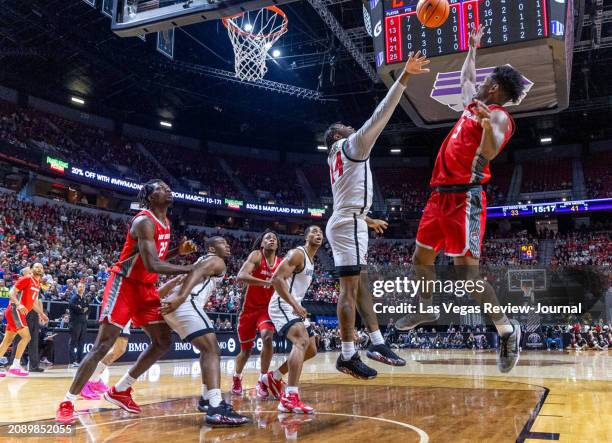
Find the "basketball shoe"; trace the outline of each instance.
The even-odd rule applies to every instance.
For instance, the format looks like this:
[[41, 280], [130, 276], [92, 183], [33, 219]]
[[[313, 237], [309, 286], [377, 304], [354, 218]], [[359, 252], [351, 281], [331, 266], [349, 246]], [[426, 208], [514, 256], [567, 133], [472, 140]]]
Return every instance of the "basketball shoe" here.
[[263, 399], [267, 399], [269, 398], [269, 394], [267, 386], [260, 380], [259, 380], [256, 385], [256, 394], [258, 398]]
[[380, 344], [378, 345], [370, 345], [366, 354], [368, 358], [372, 359], [379, 362], [393, 366], [406, 366], [406, 361], [393, 352], [386, 344]]
[[241, 381], [241, 377], [237, 375], [234, 375], [233, 378], [231, 393], [234, 395], [242, 395], [243, 391], [243, 389]]
[[408, 314], [402, 317], [396, 321], [395, 326], [396, 329], [404, 331], [413, 329], [419, 325], [425, 323], [429, 323], [434, 322], [438, 320], [440, 316], [439, 314], [423, 313], [418, 313], [414, 314]]
[[74, 404], [70, 401], [64, 401], [60, 403], [60, 404], [56, 412], [56, 417], [55, 421], [59, 423], [66, 424], [73, 424], [77, 418], [77, 414], [75, 413]]
[[314, 414], [314, 408], [303, 403], [300, 398], [299, 393], [295, 392], [289, 392], [291, 393], [284, 394], [281, 398], [279, 404], [277, 408], [280, 412], [288, 413], [305, 414]]
[[218, 407], [209, 406], [207, 412], [206, 419], [206, 423], [215, 426], [238, 426], [249, 423], [251, 421], [248, 417], [241, 415], [234, 411], [231, 405], [222, 400]]
[[110, 390], [104, 393], [104, 398], [111, 403], [131, 413], [135, 413], [136, 414], [141, 412], [141, 409], [137, 403], [133, 399], [131, 395], [132, 391], [131, 387], [124, 391], [117, 391], [115, 387], [112, 387]]
[[100, 396], [93, 387], [91, 382], [87, 382], [82, 389], [80, 393], [80, 394], [84, 399], [91, 400], [98, 400], [101, 398]]
[[273, 375], [273, 371], [269, 371], [264, 378], [264, 383], [267, 387], [269, 391], [275, 398], [275, 399], [280, 400], [284, 391], [285, 384], [283, 380], [276, 380]]
[[363, 363], [357, 351], [349, 360], [345, 360], [342, 358], [342, 354], [339, 355], [336, 364], [336, 369], [339, 371], [352, 376], [359, 379], [374, 379], [377, 375], [377, 371]]
[[500, 342], [497, 354], [497, 366], [501, 373], [506, 373], [512, 370], [518, 362], [520, 354], [521, 329], [520, 324], [517, 320], [510, 320], [510, 322], [513, 327], [513, 332], [504, 336], [500, 336]]
[[209, 407], [209, 400], [206, 399], [202, 397], [201, 396], [198, 402], [197, 409], [200, 412], [207, 412], [207, 411]]
[[108, 392], [109, 388], [101, 379], [97, 382], [89, 382], [90, 385], [94, 391], [101, 393]]

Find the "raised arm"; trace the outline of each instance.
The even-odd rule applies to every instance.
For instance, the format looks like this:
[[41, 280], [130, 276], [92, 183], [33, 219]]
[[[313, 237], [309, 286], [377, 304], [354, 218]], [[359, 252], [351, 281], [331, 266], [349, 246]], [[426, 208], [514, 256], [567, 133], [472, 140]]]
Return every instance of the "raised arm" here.
[[476, 101], [477, 106], [476, 113], [478, 119], [483, 129], [483, 132], [479, 149], [481, 154], [486, 160], [491, 161], [498, 155], [499, 151], [503, 144], [511, 124], [509, 116], [505, 112], [498, 110], [490, 111], [484, 103]]
[[237, 276], [238, 281], [244, 284], [258, 286], [270, 286], [270, 281], [260, 279], [252, 276], [253, 271], [260, 265], [261, 261], [266, 259], [260, 251], [254, 251], [249, 254], [247, 259], [242, 266]]
[[461, 70], [461, 78], [460, 76], [461, 86], [462, 102], [464, 106], [470, 105], [475, 95], [476, 91], [477, 74], [476, 73], [476, 52], [485, 29], [481, 24], [478, 29], [471, 29], [469, 36], [469, 50]]
[[430, 63], [426, 57], [421, 55], [420, 51], [415, 54], [410, 54], [403, 71], [399, 78], [392, 86], [385, 97], [379, 104], [372, 115], [357, 132], [349, 136], [346, 149], [349, 157], [356, 160], [363, 160], [369, 157], [371, 151], [377, 139], [387, 124], [396, 108], [402, 96], [410, 75], [416, 75], [430, 72], [429, 69], [423, 67]]
[[300, 249], [292, 249], [282, 261], [272, 277], [272, 284], [280, 297], [292, 307], [295, 314], [304, 318], [307, 316], [307, 312], [290, 293], [290, 289], [286, 280], [294, 274], [298, 270], [304, 266], [305, 255]]
[[160, 259], [156, 248], [155, 237], [155, 225], [148, 217], [140, 216], [132, 225], [130, 234], [137, 239], [139, 252], [146, 270], [153, 273], [166, 274], [170, 275], [183, 274], [190, 272], [193, 267], [176, 265], [166, 262]]
[[197, 247], [192, 240], [188, 240], [186, 236], [183, 236], [180, 241], [178, 246], [168, 251], [165, 260], [170, 260], [177, 256], [181, 256], [188, 255], [192, 253], [197, 252]]

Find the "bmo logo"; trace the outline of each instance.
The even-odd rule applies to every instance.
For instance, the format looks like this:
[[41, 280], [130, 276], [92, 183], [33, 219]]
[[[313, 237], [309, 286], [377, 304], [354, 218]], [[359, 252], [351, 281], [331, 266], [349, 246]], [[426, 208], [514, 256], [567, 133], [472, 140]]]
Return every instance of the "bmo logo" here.
[[230, 337], [227, 343], [227, 347], [228, 351], [232, 353], [235, 351], [236, 347], [236, 343], [234, 339]]
[[128, 352], [142, 352], [148, 349], [149, 344], [145, 342], [141, 342], [143, 343], [128, 343]]
[[263, 342], [261, 338], [259, 336], [256, 341], [256, 348], [260, 353], [263, 347]]

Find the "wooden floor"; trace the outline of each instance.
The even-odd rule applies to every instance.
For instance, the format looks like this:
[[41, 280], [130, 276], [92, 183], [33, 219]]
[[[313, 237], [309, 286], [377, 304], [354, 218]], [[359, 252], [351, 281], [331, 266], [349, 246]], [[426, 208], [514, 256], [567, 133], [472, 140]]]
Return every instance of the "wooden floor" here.
[[[0, 379], [0, 441], [114, 442], [277, 442], [297, 440], [307, 442], [457, 442], [612, 442], [612, 353], [524, 352], [518, 365], [510, 375], [500, 376], [495, 365], [495, 355], [490, 352], [455, 351], [401, 351], [409, 364], [404, 368], [393, 368], [375, 363], [380, 375], [372, 381], [359, 381], [339, 373], [334, 368], [336, 353], [321, 354], [305, 365], [301, 397], [316, 408], [315, 416], [300, 416], [277, 413], [275, 401], [258, 401], [250, 388], [242, 398], [231, 398], [235, 408], [253, 417], [253, 424], [239, 428], [213, 429], [203, 423], [203, 415], [194, 410], [201, 383], [197, 360], [166, 362], [156, 365], [135, 385], [135, 400], [144, 407], [141, 415], [128, 414], [103, 401], [78, 401], [76, 408], [90, 412], [81, 414], [75, 435], [68, 437], [27, 437], [8, 434], [8, 423], [51, 423], [57, 405], [65, 393], [74, 370], [58, 368], [23, 379], [11, 378]], [[222, 362], [222, 389], [228, 391], [234, 362], [225, 358]], [[244, 381], [247, 387], [252, 387], [257, 377], [258, 361], [254, 359], [248, 363]], [[110, 372], [110, 381], [116, 381], [128, 366], [116, 366]], [[274, 366], [282, 357], [275, 357]]]

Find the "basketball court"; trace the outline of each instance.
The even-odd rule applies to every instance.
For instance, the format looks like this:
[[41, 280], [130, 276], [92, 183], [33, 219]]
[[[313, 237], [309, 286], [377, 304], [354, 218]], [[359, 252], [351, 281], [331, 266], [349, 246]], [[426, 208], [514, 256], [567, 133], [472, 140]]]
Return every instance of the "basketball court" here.
[[[528, 442], [549, 441], [572, 442], [603, 442], [612, 439], [611, 399], [609, 382], [612, 359], [607, 353], [581, 352], [523, 352], [520, 362], [510, 375], [499, 376], [493, 351], [435, 351], [413, 350], [400, 353], [409, 362], [405, 368], [393, 368], [373, 363], [380, 375], [372, 381], [359, 381], [339, 373], [334, 368], [336, 352], [322, 353], [304, 365], [303, 395], [316, 409], [316, 415], [279, 414], [276, 409], [277, 401], [256, 400], [253, 389], [247, 390], [243, 397], [232, 397], [235, 408], [253, 417], [253, 424], [237, 428], [214, 429], [204, 423], [204, 414], [196, 411], [200, 378], [198, 362], [194, 360], [162, 362], [150, 369], [135, 386], [135, 398], [144, 409], [141, 415], [132, 415], [103, 401], [78, 401], [77, 409], [89, 409], [89, 414], [81, 414], [72, 437], [48, 437], [49, 441], [102, 442], [120, 441], [141, 442], [163, 439], [179, 442], [262, 441], [382, 441], [389, 439], [411, 442], [457, 441], [462, 442]], [[58, 398], [62, 397], [74, 371], [56, 367], [42, 376], [32, 375], [27, 379], [8, 378], [0, 381], [0, 396], [10, 409], [3, 408], [4, 422], [52, 424]], [[234, 361], [222, 359], [222, 391], [229, 392]], [[252, 359], [244, 375], [245, 386], [254, 386], [257, 378], [257, 360]], [[2, 429], [3, 441], [42, 441], [40, 437], [28, 438], [9, 435], [6, 424]], [[110, 379], [114, 380], [124, 372], [126, 366], [111, 367]]]

